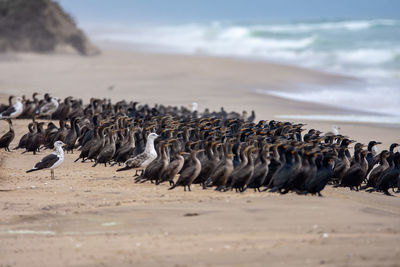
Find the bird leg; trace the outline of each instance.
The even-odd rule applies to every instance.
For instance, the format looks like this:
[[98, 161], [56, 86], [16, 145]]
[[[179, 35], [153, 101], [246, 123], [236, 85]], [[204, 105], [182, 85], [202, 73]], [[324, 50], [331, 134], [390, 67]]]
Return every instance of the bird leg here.
[[217, 191], [220, 191], [221, 192], [224, 187], [225, 186], [219, 186], [218, 187], [217, 186], [215, 190]]
[[55, 170], [51, 169], [51, 180], [54, 180], [55, 179], [54, 175], [54, 171]]

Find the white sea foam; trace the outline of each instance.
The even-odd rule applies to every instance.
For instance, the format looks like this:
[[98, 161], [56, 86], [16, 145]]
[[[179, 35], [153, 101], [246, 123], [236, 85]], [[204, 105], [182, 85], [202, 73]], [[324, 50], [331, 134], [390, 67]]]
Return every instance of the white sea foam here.
[[374, 65], [386, 63], [391, 61], [400, 55], [400, 49], [355, 49], [357, 50], [345, 51], [339, 51], [335, 53], [339, 62], [360, 64], [367, 65]]
[[290, 120], [316, 120], [321, 121], [344, 122], [351, 122], [368, 123], [372, 123], [394, 125], [400, 125], [400, 116], [381, 116], [350, 114], [346, 115], [328, 114], [316, 114], [314, 115], [276, 115], [275, 117], [279, 119]]
[[265, 55], [274, 51], [281, 51], [297, 49], [304, 49], [312, 44], [315, 40], [315, 36], [308, 36], [303, 38], [295, 39], [261, 38], [252, 36], [250, 29], [243, 27], [237, 27], [217, 28], [194, 25], [185, 25], [176, 27], [153, 27], [149, 29], [125, 29], [118, 31], [107, 30], [103, 32], [94, 33], [93, 38], [99, 41], [113, 41], [156, 46], [161, 49], [174, 50], [177, 52], [190, 53], [195, 53], [202, 51], [211, 55], [228, 55], [253, 56], [257, 55], [261, 52]]
[[343, 85], [343, 88], [338, 88], [326, 87], [319, 89], [314, 88], [314, 89], [295, 91], [290, 92], [286, 91], [274, 91], [259, 89], [254, 90], [258, 93], [270, 95], [297, 101], [317, 103], [334, 106], [350, 110], [357, 110], [374, 113], [380, 113], [389, 114], [397, 116], [400, 116], [400, 90], [395, 90], [390, 87], [367, 87], [363, 89], [356, 90], [348, 86]]
[[353, 31], [366, 30], [372, 27], [377, 26], [393, 26], [399, 23], [395, 20], [383, 19], [378, 19], [374, 20], [351, 20], [347, 21], [325, 22], [303, 23], [295, 23], [276, 25], [267, 26], [263, 25], [257, 25], [252, 28], [256, 30], [268, 31], [277, 33], [281, 33], [283, 32], [288, 33], [311, 32], [325, 30], [344, 30]]
[[[362, 69], [375, 65], [380, 67], [384, 64], [392, 65], [395, 70], [400, 60], [400, 40], [395, 38], [400, 25], [400, 21], [394, 20], [360, 20], [358, 21], [342, 21], [311, 23], [270, 24], [239, 24], [222, 23], [186, 24], [178, 25], [134, 27], [129, 25], [114, 25], [103, 27], [96, 26], [87, 27], [92, 38], [98, 41], [106, 41], [123, 42], [134, 46], [172, 52], [191, 54], [202, 53], [217, 56], [236, 56], [271, 60], [297, 64], [308, 67], [322, 67], [327, 70], [334, 68], [345, 73], [349, 66], [356, 65]], [[361, 43], [358, 33], [347, 32], [342, 29], [352, 30], [369, 29]], [[390, 35], [393, 40], [382, 39], [382, 33], [387, 38], [388, 32], [393, 31]], [[334, 35], [331, 30], [339, 30]], [[374, 26], [381, 26], [375, 29]]]

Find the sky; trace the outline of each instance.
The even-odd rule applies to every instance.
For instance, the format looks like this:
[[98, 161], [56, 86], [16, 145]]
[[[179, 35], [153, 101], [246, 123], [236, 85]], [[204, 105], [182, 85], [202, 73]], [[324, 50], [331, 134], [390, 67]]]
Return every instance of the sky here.
[[159, 0], [55, 0], [80, 24], [125, 23], [166, 23], [199, 22], [222, 20], [234, 21], [243, 20], [271, 20], [304, 19], [324, 19], [347, 18], [357, 19], [362, 18], [400, 18], [400, 0], [273, 0]]

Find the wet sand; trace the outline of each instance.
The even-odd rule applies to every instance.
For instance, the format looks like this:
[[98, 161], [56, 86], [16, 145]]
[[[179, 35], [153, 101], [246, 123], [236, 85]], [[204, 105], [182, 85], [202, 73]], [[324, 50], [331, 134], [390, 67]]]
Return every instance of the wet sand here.
[[[92, 168], [90, 163], [73, 163], [78, 153], [67, 154], [63, 165], [55, 171], [56, 180], [50, 180], [50, 171], [24, 173], [50, 151], [42, 151], [37, 155], [0, 151], [0, 266], [130, 266], [134, 265], [157, 266], [341, 266], [399, 266], [400, 254], [400, 196], [389, 197], [379, 193], [356, 192], [345, 189], [328, 188], [322, 192], [325, 197], [301, 196], [293, 194], [281, 195], [248, 191], [242, 194], [231, 192], [221, 193], [194, 187], [192, 192], [183, 192], [182, 187], [168, 192], [168, 185], [133, 184], [132, 172], [115, 173], [117, 166]], [[198, 102], [200, 111], [206, 107], [217, 109], [222, 105], [228, 110], [256, 110], [257, 119], [271, 119], [274, 115], [321, 112], [344, 112], [327, 106], [294, 102], [277, 98], [261, 96], [254, 93], [253, 88], [292, 90], [291, 84], [300, 83], [326, 84], [344, 81], [351, 78], [330, 75], [282, 65], [226, 59], [106, 51], [101, 57], [88, 58], [66, 55], [43, 55], [23, 54], [0, 59], [0, 81], [1, 103], [5, 103], [7, 94], [30, 94], [34, 91], [48, 92], [61, 97], [72, 95], [88, 100], [91, 96], [138, 100], [144, 103], [161, 103], [187, 106], [194, 101]], [[339, 124], [343, 133], [364, 142], [374, 138], [385, 143], [378, 148], [384, 149], [392, 142], [399, 141], [398, 130], [371, 124]], [[17, 120], [15, 124], [16, 136], [11, 147], [15, 146], [22, 135], [27, 132], [28, 120]], [[327, 131], [333, 123], [325, 122], [309, 122], [308, 126]], [[7, 131], [7, 123], [0, 121], [0, 135]]]

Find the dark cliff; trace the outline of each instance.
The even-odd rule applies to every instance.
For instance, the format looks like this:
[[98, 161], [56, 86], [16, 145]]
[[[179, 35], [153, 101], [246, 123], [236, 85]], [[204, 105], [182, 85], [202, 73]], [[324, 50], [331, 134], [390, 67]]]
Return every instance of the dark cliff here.
[[88, 39], [82, 31], [78, 29], [73, 19], [63, 11], [59, 4], [50, 0], [0, 0], [0, 52], [14, 51], [47, 53], [57, 51], [75, 51], [82, 55], [94, 55], [100, 52]]

